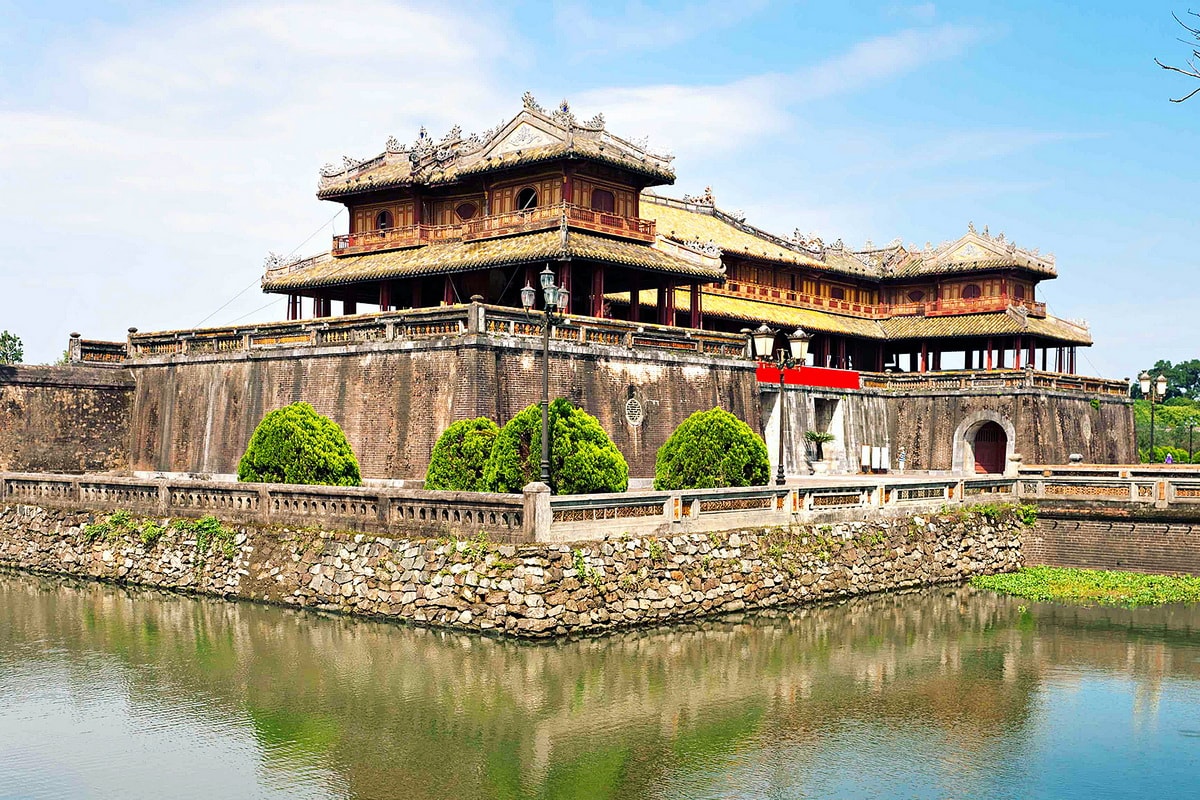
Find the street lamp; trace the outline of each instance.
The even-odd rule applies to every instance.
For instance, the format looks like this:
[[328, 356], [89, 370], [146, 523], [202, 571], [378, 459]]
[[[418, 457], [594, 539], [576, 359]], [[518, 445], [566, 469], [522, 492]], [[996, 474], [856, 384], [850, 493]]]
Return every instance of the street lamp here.
[[788, 336], [788, 348], [774, 349], [775, 333], [765, 323], [750, 334], [754, 353], [758, 359], [765, 361], [774, 360], [779, 372], [779, 433], [778, 464], [776, 478], [776, 485], [785, 485], [784, 462], [784, 369], [805, 364], [812, 335], [798, 328]]
[[[549, 418], [548, 414], [549, 398], [549, 343], [551, 326], [560, 324], [565, 318], [565, 313], [569, 307], [569, 293], [566, 289], [555, 284], [555, 274], [548, 265], [539, 274], [539, 283], [543, 293], [544, 307], [542, 357], [543, 374], [541, 408], [541, 448], [540, 481], [548, 485], [550, 481], [549, 440]], [[535, 307], [537, 290], [528, 283], [520, 291], [522, 306], [527, 313]]]
[[1143, 396], [1149, 399], [1151, 416], [1149, 460], [1152, 464], [1155, 459], [1155, 443], [1155, 405], [1162, 402], [1167, 390], [1167, 379], [1161, 373], [1153, 382], [1153, 393], [1151, 389], [1151, 377], [1148, 372], [1143, 372], [1139, 377], [1139, 387]]

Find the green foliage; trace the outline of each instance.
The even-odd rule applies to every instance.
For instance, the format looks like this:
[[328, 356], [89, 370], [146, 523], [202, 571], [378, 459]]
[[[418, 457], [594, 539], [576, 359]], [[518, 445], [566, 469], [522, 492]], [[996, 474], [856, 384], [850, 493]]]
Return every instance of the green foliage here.
[[143, 524], [139, 531], [139, 537], [142, 543], [146, 547], [153, 547], [166, 531], [165, 527], [151, 521]]
[[20, 338], [5, 329], [0, 335], [0, 364], [18, 364], [23, 362], [24, 355], [23, 344]]
[[484, 561], [491, 551], [491, 544], [485, 532], [481, 531], [471, 540], [457, 542], [455, 546], [466, 560], [477, 561]]
[[1093, 409], [1098, 410], [1101, 406], [1101, 402], [1099, 398], [1094, 397], [1090, 399], [1089, 403]]
[[[568, 494], [624, 492], [628, 485], [628, 465], [597, 420], [563, 398], [557, 398], [549, 405], [550, 445], [550, 487], [553, 494]], [[539, 405], [530, 405], [521, 411], [499, 431], [484, 470], [484, 480], [488, 490], [500, 492], [519, 492], [526, 484], [540, 479], [541, 441], [541, 410]]]
[[232, 559], [236, 554], [235, 532], [231, 529], [223, 526], [217, 518], [210, 514], [197, 520], [175, 520], [172, 526], [182, 534], [195, 536], [196, 549], [202, 556], [207, 554], [213, 545], [228, 559]]
[[598, 588], [603, 585], [603, 577], [600, 572], [587, 563], [584, 552], [580, 549], [573, 549], [573, 566], [579, 577], [580, 582]]
[[[1174, 364], [1168, 360], [1159, 360], [1151, 367], [1145, 370], [1154, 381], [1160, 374], [1167, 378], [1167, 388], [1165, 399], [1179, 398], [1200, 399], [1200, 359], [1192, 359]], [[1138, 379], [1134, 376], [1132, 392], [1135, 398], [1142, 398]]]
[[344, 434], [338, 425], [328, 418], [318, 414], [309, 404], [300, 402], [275, 410], [267, 414], [257, 427], [239, 464], [238, 481], [296, 484], [314, 484], [344, 486], [356, 486], [361, 484], [359, 465]]
[[664, 551], [661, 543], [656, 539], [649, 539], [647, 542], [648, 553], [652, 561], [658, 562], [665, 561]]
[[1032, 504], [994, 503], [989, 503], [970, 506], [963, 510], [970, 514], [981, 516], [994, 525], [1015, 520], [1028, 527], [1036, 523], [1039, 510], [1037, 506]]
[[106, 539], [113, 533], [113, 528], [108, 524], [104, 522], [99, 522], [86, 525], [81, 532], [85, 543], [89, 545], [102, 538]]
[[659, 490], [665, 490], [766, 485], [770, 473], [766, 444], [748, 425], [729, 412], [715, 408], [709, 411], [695, 412], [681, 423], [657, 452], [654, 487]]
[[[1159, 452], [1158, 448], [1173, 448], [1184, 453], [1172, 452], [1174, 463], [1187, 463], [1187, 453], [1189, 446], [1195, 452], [1200, 452], [1200, 403], [1187, 397], [1180, 396], [1155, 404], [1154, 415], [1155, 462], [1162, 463], [1167, 450]], [[1149, 400], [1136, 400], [1134, 404], [1134, 414], [1139, 452], [1139, 459], [1144, 463], [1151, 460], [1149, 451], [1151, 414]]]
[[496, 423], [489, 419], [482, 417], [453, 423], [442, 433], [433, 449], [423, 488], [433, 490], [466, 491], [486, 491], [484, 470], [500, 429]]
[[1152, 575], [1122, 572], [1044, 567], [1029, 567], [1013, 573], [974, 577], [970, 583], [976, 587], [1027, 598], [1037, 601], [1064, 601], [1095, 605], [1140, 606], [1182, 602], [1193, 603], [1200, 602], [1200, 577]]
[[823, 451], [823, 445], [827, 443], [832, 442], [835, 438], [834, 434], [825, 431], [809, 430], [805, 432], [804, 438], [815, 445], [815, 453], [817, 460], [823, 460], [824, 456]]

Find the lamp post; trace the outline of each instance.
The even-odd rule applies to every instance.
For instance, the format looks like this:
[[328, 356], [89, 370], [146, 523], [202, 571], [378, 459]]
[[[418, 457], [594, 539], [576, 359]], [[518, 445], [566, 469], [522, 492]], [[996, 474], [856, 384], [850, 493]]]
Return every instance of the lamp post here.
[[774, 360], [779, 372], [779, 435], [778, 464], [776, 476], [776, 485], [785, 485], [784, 458], [784, 369], [805, 364], [812, 335], [798, 328], [788, 336], [788, 348], [774, 349], [775, 333], [765, 323], [749, 335], [752, 351], [757, 358], [764, 361]]
[[[541, 439], [540, 481], [548, 485], [550, 481], [549, 442], [549, 420], [548, 416], [549, 396], [549, 343], [551, 327], [561, 323], [565, 317], [565, 311], [569, 306], [569, 294], [566, 289], [555, 284], [555, 274], [548, 265], [539, 275], [539, 281], [543, 294], [544, 306], [542, 360]], [[527, 313], [535, 307], [537, 291], [528, 282], [520, 292], [522, 305]]]
[[1155, 459], [1155, 405], [1163, 401], [1167, 388], [1167, 379], [1161, 373], [1153, 382], [1153, 393], [1151, 378], [1148, 372], [1143, 372], [1139, 377], [1139, 387], [1143, 396], [1149, 399], [1151, 415], [1149, 460], [1152, 464]]

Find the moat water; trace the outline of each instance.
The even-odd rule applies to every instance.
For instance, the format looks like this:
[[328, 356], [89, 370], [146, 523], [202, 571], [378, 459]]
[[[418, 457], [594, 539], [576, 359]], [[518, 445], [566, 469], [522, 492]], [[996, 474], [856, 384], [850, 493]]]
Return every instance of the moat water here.
[[545, 645], [530, 645], [280, 609], [0, 572], [0, 798], [815, 798], [819, 797], [1112, 798], [1197, 796], [1200, 774], [1200, 608], [1119, 610], [1037, 605], [959, 587], [866, 598], [838, 605]]

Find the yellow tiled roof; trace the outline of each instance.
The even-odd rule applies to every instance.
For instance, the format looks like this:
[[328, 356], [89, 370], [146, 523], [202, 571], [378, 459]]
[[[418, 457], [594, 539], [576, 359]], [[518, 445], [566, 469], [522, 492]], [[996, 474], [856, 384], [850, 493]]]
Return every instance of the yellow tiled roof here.
[[[764, 322], [788, 328], [800, 327], [806, 330], [876, 339], [886, 338], [878, 321], [839, 315], [817, 310], [781, 304], [734, 297], [702, 291], [701, 307], [704, 315], [759, 324]], [[657, 301], [656, 290], [642, 290], [639, 294], [642, 307], [653, 307]], [[690, 302], [688, 290], [676, 290], [676, 307], [687, 308]], [[629, 302], [629, 293], [616, 293], [605, 296], [611, 301], [625, 305]]]
[[1087, 329], [1054, 317], [1039, 318], [1031, 316], [1023, 318], [1018, 314], [1006, 312], [930, 317], [894, 317], [880, 322], [889, 340], [928, 338], [1027, 334], [1077, 344], [1091, 345], [1092, 339]]
[[828, 266], [815, 257], [779, 244], [772, 236], [749, 226], [720, 218], [713, 207], [673, 201], [650, 194], [642, 194], [639, 214], [643, 218], [655, 220], [659, 234], [684, 242], [712, 243], [721, 249], [724, 253], [827, 270]]
[[290, 272], [267, 273], [262, 282], [263, 291], [276, 292], [394, 278], [455, 273], [501, 265], [568, 258], [575, 258], [633, 267], [655, 272], [711, 281], [720, 280], [722, 273], [692, 264], [649, 245], [570, 231], [564, 248], [560, 230], [548, 231], [480, 241], [429, 244], [420, 247], [336, 258], [329, 256]]

